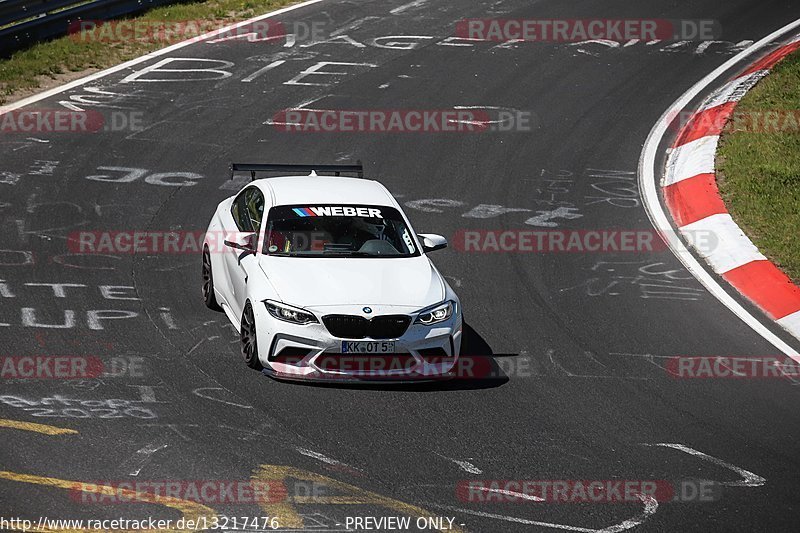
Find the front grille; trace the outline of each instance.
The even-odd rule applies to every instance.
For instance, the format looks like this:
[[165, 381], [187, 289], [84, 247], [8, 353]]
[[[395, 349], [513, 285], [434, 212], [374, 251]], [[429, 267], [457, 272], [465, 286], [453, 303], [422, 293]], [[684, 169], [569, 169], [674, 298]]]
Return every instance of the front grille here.
[[361, 339], [365, 338], [380, 339], [391, 339], [401, 337], [407, 330], [411, 321], [411, 317], [404, 315], [392, 315], [380, 316], [369, 319], [363, 317], [351, 315], [327, 315], [322, 320], [329, 332], [336, 337], [348, 339]]

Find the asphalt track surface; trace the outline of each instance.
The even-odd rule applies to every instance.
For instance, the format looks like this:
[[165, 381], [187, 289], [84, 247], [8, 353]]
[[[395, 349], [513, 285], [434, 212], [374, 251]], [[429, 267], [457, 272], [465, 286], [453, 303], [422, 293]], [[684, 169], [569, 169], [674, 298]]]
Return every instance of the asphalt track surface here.
[[[678, 380], [663, 371], [665, 357], [684, 355], [778, 355], [777, 351], [703, 289], [668, 250], [645, 253], [463, 253], [451, 247], [433, 258], [460, 296], [471, 328], [464, 351], [493, 359], [507, 377], [420, 386], [330, 387], [279, 383], [246, 368], [228, 320], [202, 306], [198, 255], [147, 254], [88, 257], [68, 256], [67, 235], [81, 230], [204, 230], [216, 204], [233, 191], [223, 189], [230, 161], [295, 163], [363, 160], [368, 175], [380, 180], [403, 201], [450, 199], [445, 208], [417, 202], [406, 208], [416, 230], [452, 236], [462, 229], [533, 229], [524, 220], [552, 207], [549, 177], [568, 177], [557, 197], [582, 217], [554, 220], [560, 229], [651, 228], [637, 192], [630, 196], [643, 143], [653, 125], [676, 98], [735, 53], [731, 43], [759, 39], [800, 16], [800, 4], [787, 1], [441, 1], [325, 1], [281, 15], [282, 21], [319, 21], [360, 43], [391, 35], [430, 36], [414, 49], [400, 50], [336, 42], [306, 47], [240, 42], [194, 44], [166, 56], [225, 60], [232, 75], [221, 80], [188, 80], [189, 74], [172, 74], [179, 82], [120, 82], [163, 56], [30, 106], [56, 108], [85, 94], [81, 107], [109, 113], [109, 105], [143, 113], [145, 131], [3, 136], [1, 170], [11, 183], [0, 184], [3, 252], [0, 342], [3, 355], [81, 355], [142, 361], [143, 374], [87, 380], [4, 380], [0, 418], [74, 429], [78, 434], [53, 436], [2, 428], [1, 464], [0, 494], [3, 516], [67, 518], [181, 517], [178, 511], [157, 505], [80, 504], [62, 488], [19, 480], [22, 474], [66, 480], [249, 480], [260, 465], [289, 466], [328, 477], [451, 518], [466, 531], [552, 531], [634, 527], [638, 531], [795, 531], [799, 463], [796, 388], [790, 380]], [[664, 50], [666, 44], [618, 47], [537, 43], [498, 48], [496, 42], [447, 47], [456, 20], [469, 17], [540, 18], [711, 18], [721, 21], [725, 39], [698, 52], [699, 42]], [[496, 106], [533, 112], [533, 131], [456, 134], [286, 133], [266, 123], [276, 112], [317, 98], [312, 107], [331, 109], [447, 109], [457, 106]], [[466, 479], [591, 480], [714, 480], [723, 483], [717, 502], [659, 503], [654, 512], [642, 503], [480, 503], [459, 501], [455, 487]], [[115, 418], [36, 417], [9, 396], [37, 403], [57, 395], [75, 401], [125, 399], [153, 414]], [[297, 504], [309, 528], [341, 531], [346, 516], [389, 516], [399, 512], [373, 502], [362, 505]], [[155, 186], [140, 178], [127, 183], [91, 180], [87, 176], [122, 174], [97, 167], [133, 167], [151, 173], [197, 173], [192, 186]], [[313, 78], [325, 87], [284, 84], [319, 61], [370, 63], [375, 67], [346, 67], [347, 75]], [[528, 210], [482, 219], [462, 216], [481, 203]], [[135, 312], [138, 317], [102, 321], [92, 330], [88, 312], [111, 309]], [[659, 443], [680, 444], [756, 475], [749, 484], [731, 468]], [[33, 309], [38, 323], [63, 324], [65, 310], [74, 311], [75, 327], [58, 329], [25, 325], [25, 309]], [[220, 515], [264, 515], [256, 505], [211, 505]], [[108, 300], [99, 286], [135, 287], [115, 294], [139, 300]], [[29, 283], [74, 283], [60, 299], [49, 287]], [[248, 82], [242, 80], [279, 58], [287, 62]], [[50, 172], [41, 170], [43, 161], [59, 161]], [[115, 94], [98, 97], [89, 87]]]

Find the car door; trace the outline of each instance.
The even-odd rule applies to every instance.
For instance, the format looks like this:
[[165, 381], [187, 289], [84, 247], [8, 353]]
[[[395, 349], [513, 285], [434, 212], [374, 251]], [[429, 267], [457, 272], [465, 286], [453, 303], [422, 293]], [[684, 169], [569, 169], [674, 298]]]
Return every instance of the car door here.
[[225, 264], [232, 291], [232, 300], [229, 304], [235, 316], [241, 317], [247, 295], [247, 282], [250, 276], [258, 267], [256, 255], [258, 244], [258, 238], [262, 223], [265, 205], [264, 197], [261, 191], [255, 186], [251, 186], [244, 189], [234, 200], [231, 207], [231, 214], [239, 232], [253, 234], [252, 243], [253, 253], [226, 246], [225, 251]]

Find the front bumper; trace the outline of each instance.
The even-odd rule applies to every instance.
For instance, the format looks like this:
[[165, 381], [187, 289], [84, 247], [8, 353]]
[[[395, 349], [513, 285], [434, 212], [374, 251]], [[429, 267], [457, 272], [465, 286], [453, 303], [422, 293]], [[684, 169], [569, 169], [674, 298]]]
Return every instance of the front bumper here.
[[[463, 325], [459, 308], [448, 321], [432, 326], [426, 326], [412, 323], [401, 337], [393, 339], [344, 339], [333, 336], [322, 323], [301, 326], [277, 320], [266, 312], [262, 314], [263, 320], [259, 326], [259, 353], [265, 374], [278, 379], [327, 382], [344, 381], [371, 381], [414, 382], [448, 378], [458, 359], [461, 343]], [[394, 352], [387, 354], [342, 354], [342, 341], [357, 340], [381, 342], [391, 341], [395, 342]]]

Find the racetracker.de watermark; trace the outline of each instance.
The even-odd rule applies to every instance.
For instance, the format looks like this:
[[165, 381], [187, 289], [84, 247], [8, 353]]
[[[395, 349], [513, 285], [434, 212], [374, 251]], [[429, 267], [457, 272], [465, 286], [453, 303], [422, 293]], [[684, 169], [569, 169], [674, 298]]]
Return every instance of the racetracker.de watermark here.
[[800, 363], [791, 358], [784, 356], [779, 357], [773, 356], [762, 357], [752, 356], [677, 356], [668, 359], [665, 369], [673, 378], [684, 379], [781, 379], [789, 379], [794, 381], [800, 377]]
[[[68, 235], [67, 244], [70, 253], [91, 255], [170, 254], [199, 254], [207, 245], [209, 253], [214, 254], [229, 252], [233, 249], [231, 244], [238, 241], [247, 240], [255, 251], [257, 235], [251, 232], [204, 231], [112, 230], [89, 230], [72, 232]], [[313, 251], [323, 251], [325, 243], [330, 240], [330, 235], [324, 232], [314, 231], [281, 232], [282, 242], [291, 242], [292, 250]]]
[[[482, 381], [505, 380], [511, 377], [527, 378], [541, 375], [545, 369], [537, 369], [538, 363], [526, 357], [500, 357], [496, 359], [491, 355], [462, 355], [457, 358], [445, 355], [434, 355], [420, 354], [427, 365], [438, 365], [438, 370], [424, 370], [410, 353], [380, 354], [363, 354], [355, 355], [332, 353], [325, 353], [314, 359], [313, 364], [324, 371], [342, 372], [313, 376], [328, 380], [350, 380], [357, 374], [368, 375], [370, 380], [384, 381], [445, 380], [467, 381], [472, 380]], [[292, 356], [284, 357], [278, 356], [274, 362], [301, 368], [308, 367], [313, 356], [306, 357]], [[298, 377], [298, 372], [283, 370], [275, 371], [276, 376], [288, 378]], [[450, 368], [446, 373], [440, 373], [445, 368]]]
[[24, 355], [20, 356], [0, 356], [0, 379], [18, 380], [23, 379], [52, 379], [75, 380], [102, 378], [141, 378], [147, 375], [145, 358], [137, 356], [116, 356], [105, 360], [95, 356], [53, 355]]
[[[450, 241], [457, 251], [465, 253], [616, 253], [656, 252], [668, 249], [666, 239], [659, 230], [652, 229], [646, 230], [601, 229], [565, 230], [504, 229], [495, 230], [462, 229], [457, 231]], [[714, 232], [703, 230], [681, 232], [692, 247], [705, 252], [713, 250], [718, 244], [718, 238]]]
[[124, 480], [120, 481], [106, 481], [74, 482], [69, 494], [74, 501], [85, 504], [107, 504], [111, 505], [149, 501], [152, 497], [169, 498], [205, 504], [247, 504], [274, 503], [286, 501], [288, 495], [286, 485], [279, 481], [264, 482], [260, 481], [222, 480]]
[[[136, 531], [148, 532], [161, 531], [195, 531], [218, 530], [243, 531], [263, 531], [280, 529], [281, 525], [279, 518], [264, 516], [232, 516], [220, 515], [210, 516], [201, 515], [188, 517], [184, 516], [178, 519], [158, 519], [152, 516], [134, 519], [121, 517], [111, 518], [51, 518], [43, 515], [36, 520], [14, 517], [8, 518], [0, 516], [0, 531], [13, 531], [17, 532], [40, 531], [125, 531], [129, 532]], [[151, 500], [145, 500], [149, 503], [155, 503]]]
[[531, 112], [507, 109], [478, 108], [426, 109], [317, 110], [316, 109], [284, 109], [276, 113], [268, 123], [280, 131], [287, 132], [316, 133], [467, 133], [481, 132], [529, 132], [535, 127], [534, 116]]
[[[765, 134], [800, 133], [800, 110], [738, 110], [724, 112], [721, 107], [704, 112], [685, 111], [666, 117], [667, 122], [672, 131], [708, 132], [719, 133], [761, 133]], [[733, 102], [722, 106], [733, 107]]]
[[77, 254], [106, 254], [110, 255], [149, 254], [199, 254], [203, 249], [203, 242], [207, 239], [211, 253], [223, 253], [226, 249], [225, 240], [235, 240], [239, 234], [232, 232], [218, 232], [188, 231], [127, 230], [80, 231], [70, 233], [67, 240], [67, 245], [70, 252]]
[[462, 480], [456, 484], [456, 496], [461, 502], [488, 504], [512, 504], [629, 503], [640, 503], [644, 500], [652, 499], [658, 502], [711, 502], [720, 500], [722, 486], [716, 482], [708, 480], [683, 480], [676, 482], [664, 480], [586, 479], [582, 480], [485, 480]]
[[327, 23], [322, 21], [307, 22], [303, 21], [285, 22], [273, 20], [262, 20], [234, 27], [225, 22], [202, 19], [177, 21], [157, 20], [76, 20], [69, 23], [68, 32], [72, 41], [84, 43], [128, 43], [133, 42], [166, 45], [185, 41], [198, 42], [207, 39], [212, 43], [216, 43], [234, 40], [291, 46], [300, 42], [322, 41], [328, 38]]
[[104, 364], [98, 357], [71, 356], [39, 356], [0, 356], [0, 378], [5, 379], [89, 379], [96, 378], [104, 373]]
[[80, 134], [106, 132], [129, 132], [140, 131], [144, 129], [144, 113], [140, 111], [128, 111], [114, 110], [105, 114], [94, 110], [79, 111], [50, 109], [26, 109], [10, 110], [0, 107], [0, 134], [17, 134], [26, 135], [51, 133], [62, 134]]
[[665, 41], [720, 40], [722, 33], [720, 24], [717, 20], [663, 19], [466, 19], [456, 22], [456, 36], [464, 39], [501, 42], [518, 41], [554, 43], [571, 43], [592, 40], [601, 40], [618, 42], [641, 41]]

